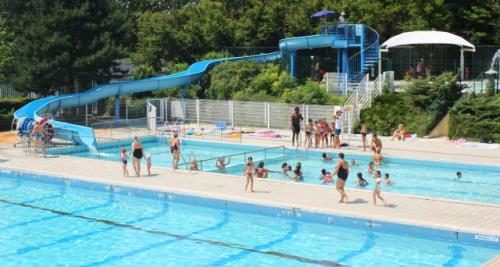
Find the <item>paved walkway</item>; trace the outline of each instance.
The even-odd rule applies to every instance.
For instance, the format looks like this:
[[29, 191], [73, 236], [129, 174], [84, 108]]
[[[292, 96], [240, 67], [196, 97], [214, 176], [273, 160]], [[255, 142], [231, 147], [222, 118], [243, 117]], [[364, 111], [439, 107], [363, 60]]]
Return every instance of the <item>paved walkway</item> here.
[[492, 205], [452, 201], [436, 200], [384, 192], [384, 196], [391, 207], [375, 206], [371, 204], [371, 192], [360, 190], [347, 190], [351, 203], [347, 204], [337, 203], [339, 197], [332, 187], [257, 179], [255, 186], [257, 193], [244, 193], [244, 177], [203, 173], [191, 173], [184, 171], [173, 171], [162, 168], [154, 168], [155, 176], [138, 178], [126, 178], [122, 176], [120, 165], [116, 162], [103, 161], [65, 156], [54, 158], [35, 158], [31, 156], [25, 156], [20, 149], [0, 148], [0, 168], [4, 167], [48, 173], [77, 178], [90, 181], [96, 181], [120, 185], [213, 197], [232, 200], [285, 207], [360, 217], [375, 220], [380, 220], [465, 231], [490, 235], [500, 236], [500, 205]]

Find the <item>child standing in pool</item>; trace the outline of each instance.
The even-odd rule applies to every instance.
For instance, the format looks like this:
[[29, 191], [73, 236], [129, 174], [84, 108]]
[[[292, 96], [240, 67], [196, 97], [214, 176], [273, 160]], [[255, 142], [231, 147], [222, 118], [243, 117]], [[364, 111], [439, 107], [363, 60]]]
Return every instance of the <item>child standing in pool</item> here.
[[[253, 178], [254, 166], [253, 159], [252, 157], [248, 157], [245, 167], [244, 176], [245, 174], [246, 180], [245, 191], [250, 192], [254, 192], [253, 185]], [[250, 191], [249, 189], [250, 187]]]
[[128, 160], [128, 156], [126, 152], [127, 152], [125, 148], [122, 148], [121, 151], [120, 159], [122, 164], [123, 174], [126, 178], [127, 177], [129, 176], [128, 167], [127, 169]]
[[381, 177], [381, 173], [378, 169], [377, 172], [376, 170], [373, 177], [375, 180], [375, 186], [374, 190], [372, 194], [373, 202], [374, 205], [376, 205], [376, 200], [377, 198], [384, 202], [384, 206], [387, 206], [387, 204], [385, 200], [381, 196], [381, 184], [382, 182]]

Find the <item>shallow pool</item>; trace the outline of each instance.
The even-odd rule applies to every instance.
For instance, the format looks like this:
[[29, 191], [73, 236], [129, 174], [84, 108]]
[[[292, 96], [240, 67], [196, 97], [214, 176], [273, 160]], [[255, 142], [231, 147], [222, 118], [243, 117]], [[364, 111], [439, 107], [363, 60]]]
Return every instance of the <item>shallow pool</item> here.
[[[500, 166], [477, 165], [448, 162], [428, 161], [386, 157], [385, 162], [379, 169], [382, 173], [389, 173], [395, 185], [382, 187], [384, 191], [424, 196], [491, 203], [500, 203]], [[286, 162], [294, 167], [297, 162], [301, 162], [304, 175], [304, 183], [316, 184], [321, 185], [319, 178], [320, 171], [324, 168], [328, 171], [333, 171], [337, 156], [336, 152], [329, 153], [334, 159], [330, 161], [321, 161], [321, 152], [286, 149], [279, 147], [265, 150], [263, 147], [202, 141], [184, 140], [182, 144], [183, 159], [180, 168], [186, 168], [191, 160], [195, 158], [200, 161], [199, 166], [205, 171], [219, 172], [215, 167], [215, 158], [225, 155], [234, 155], [225, 158], [232, 161], [225, 172], [234, 175], [242, 175], [245, 159], [249, 156], [253, 156], [256, 165], [261, 161], [265, 161], [265, 167], [272, 170], [281, 171], [281, 163]], [[172, 158], [168, 149], [166, 140], [150, 137], [144, 140], [145, 151], [153, 155], [153, 165], [170, 167]], [[367, 172], [370, 156], [346, 153], [346, 159], [350, 162], [353, 158], [357, 164], [351, 167], [347, 187], [356, 187], [356, 173], [361, 172], [366, 179], [373, 184], [371, 176]], [[119, 161], [120, 144], [102, 144], [98, 152], [78, 152], [71, 155]], [[271, 173], [269, 179], [291, 181], [289, 178], [277, 173]], [[456, 175], [457, 170], [462, 172], [462, 178], [457, 180]], [[130, 142], [124, 142], [128, 150]], [[371, 184], [365, 190], [371, 190]]]
[[90, 183], [41, 175], [0, 170], [0, 265], [6, 266], [310, 266], [398, 266], [479, 266], [500, 252], [498, 237], [488, 237], [490, 241], [481, 241], [476, 235], [378, 222], [369, 222], [357, 219], [225, 201]]

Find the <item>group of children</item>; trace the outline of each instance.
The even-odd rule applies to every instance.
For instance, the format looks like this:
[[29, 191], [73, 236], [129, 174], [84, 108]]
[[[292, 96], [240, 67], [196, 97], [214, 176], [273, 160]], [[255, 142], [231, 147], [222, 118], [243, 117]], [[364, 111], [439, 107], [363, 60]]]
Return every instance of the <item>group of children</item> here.
[[333, 116], [333, 120], [330, 125], [325, 118], [314, 121], [310, 118], [304, 126], [305, 132], [305, 136], [304, 147], [312, 148], [314, 141], [314, 148], [320, 148], [331, 147], [337, 149], [341, 148], [340, 139], [340, 135], [342, 130], [343, 124], [343, 120], [342, 111], [338, 110]]
[[[380, 170], [376, 170], [375, 166], [379, 167], [380, 161], [377, 164], [371, 161], [368, 166], [368, 172], [373, 178], [375, 184], [373, 194], [373, 204], [377, 205], [376, 204], [377, 198], [381, 200], [386, 206], [387, 204], [384, 199], [381, 195], [381, 184], [389, 185], [393, 185], [394, 183], [390, 178], [389, 173], [385, 173], [382, 181], [382, 177], [381, 179], [382, 174]], [[326, 171], [326, 169], [322, 169], [320, 173], [319, 179], [324, 184], [335, 183], [335, 179], [331, 173]], [[357, 176], [356, 188], [364, 188], [369, 185], [369, 182], [364, 178], [362, 173], [358, 171]], [[322, 160], [330, 160], [333, 159], [325, 153], [322, 153]], [[356, 166], [356, 162], [353, 158], [350, 162], [350, 166]]]
[[[247, 162], [245, 166], [244, 173], [245, 179], [246, 177], [245, 190], [248, 192], [254, 192], [253, 185], [253, 180], [254, 176], [258, 178], [267, 178], [269, 173], [280, 173], [284, 176], [289, 178], [295, 181], [303, 181], [303, 175], [301, 162], [297, 162], [295, 167], [292, 171], [292, 166], [288, 165], [288, 163], [283, 163], [281, 167], [281, 171], [274, 171], [266, 168], [264, 162], [259, 162], [256, 168], [252, 157], [248, 157]], [[289, 174], [290, 171], [293, 174]]]
[[[129, 154], [132, 154], [132, 152], [128, 153], [127, 152], [126, 148], [121, 148], [120, 160], [122, 164], [123, 175], [126, 177], [130, 176], [129, 175], [128, 168], [128, 164]], [[146, 165], [149, 177], [151, 175], [152, 159], [151, 154], [146, 153], [144, 156], [144, 157], [146, 161]]]

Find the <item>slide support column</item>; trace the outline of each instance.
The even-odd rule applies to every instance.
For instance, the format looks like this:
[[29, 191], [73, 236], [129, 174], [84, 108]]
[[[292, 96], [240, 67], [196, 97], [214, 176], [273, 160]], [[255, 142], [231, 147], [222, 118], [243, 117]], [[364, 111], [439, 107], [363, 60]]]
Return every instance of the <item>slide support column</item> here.
[[290, 76], [293, 78], [295, 78], [295, 72], [296, 56], [296, 51], [292, 51], [290, 55]]
[[342, 48], [342, 72], [347, 74], [347, 79], [350, 80], [349, 65], [348, 48]]
[[115, 102], [114, 100], [115, 108], [115, 115], [114, 119], [117, 120], [121, 119], [120, 118], [120, 96], [118, 95], [116, 96], [115, 97]]

